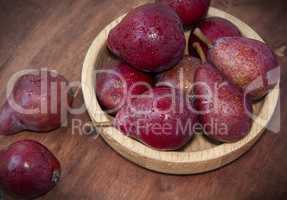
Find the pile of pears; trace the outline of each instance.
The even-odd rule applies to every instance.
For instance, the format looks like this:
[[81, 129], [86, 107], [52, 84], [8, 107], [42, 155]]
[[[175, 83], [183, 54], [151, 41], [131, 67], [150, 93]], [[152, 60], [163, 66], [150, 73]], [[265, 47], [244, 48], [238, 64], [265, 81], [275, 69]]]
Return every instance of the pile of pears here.
[[[265, 44], [259, 41], [241, 36], [240, 30], [231, 22], [225, 19], [217, 17], [206, 17], [210, 4], [210, 0], [158, 0], [154, 3], [142, 5], [130, 11], [119, 24], [110, 31], [107, 40], [107, 47], [113, 55], [117, 56], [117, 61], [102, 67], [115, 73], [106, 73], [97, 74], [96, 93], [100, 104], [109, 114], [114, 115], [113, 125], [126, 135], [154, 149], [165, 151], [178, 150], [191, 141], [195, 133], [203, 132], [205, 136], [217, 142], [237, 142], [246, 136], [250, 131], [253, 121], [252, 104], [264, 98], [272, 88], [277, 84], [278, 78], [270, 76], [270, 73], [278, 68], [278, 62], [272, 50]], [[185, 39], [184, 30], [191, 30], [189, 41]], [[189, 52], [187, 56], [184, 52]]]

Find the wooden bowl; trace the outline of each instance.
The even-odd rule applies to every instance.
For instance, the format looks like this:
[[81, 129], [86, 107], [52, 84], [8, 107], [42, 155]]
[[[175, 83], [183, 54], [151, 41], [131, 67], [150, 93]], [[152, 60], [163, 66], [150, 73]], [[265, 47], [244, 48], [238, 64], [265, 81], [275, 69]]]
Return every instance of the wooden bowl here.
[[[190, 174], [206, 172], [220, 167], [225, 165], [236, 159], [248, 150], [261, 136], [275, 109], [279, 96], [279, 83], [265, 98], [262, 102], [258, 103], [254, 106], [255, 113], [257, 117], [248, 136], [238, 142], [229, 144], [214, 144], [198, 133], [189, 144], [185, 148], [180, 151], [168, 152], [157, 151], [146, 146], [141, 143], [123, 135], [120, 131], [113, 127], [97, 128], [99, 132], [106, 142], [117, 152], [129, 160], [145, 168], [163, 173], [178, 174]], [[86, 106], [93, 123], [105, 123], [113, 119], [105, 113], [101, 108], [97, 100], [95, 92], [95, 77], [93, 72], [95, 68], [109, 62], [112, 56], [108, 51], [106, 47], [106, 42], [109, 31], [119, 23], [125, 15], [123, 15], [111, 23], [98, 34], [89, 49], [83, 65], [82, 76], [82, 88]], [[217, 16], [228, 19], [236, 25], [241, 31], [244, 36], [262, 41], [262, 38], [251, 28], [246, 24], [229, 14], [215, 8], [210, 8], [209, 12], [209, 16]], [[186, 36], [188, 37], [188, 32]]]

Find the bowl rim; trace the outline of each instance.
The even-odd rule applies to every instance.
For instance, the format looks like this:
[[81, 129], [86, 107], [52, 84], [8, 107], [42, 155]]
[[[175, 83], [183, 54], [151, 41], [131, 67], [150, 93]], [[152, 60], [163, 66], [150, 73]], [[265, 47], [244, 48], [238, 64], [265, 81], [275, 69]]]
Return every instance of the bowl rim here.
[[[246, 151], [259, 139], [272, 116], [276, 108], [279, 97], [279, 81], [276, 85], [265, 98], [262, 108], [258, 116], [263, 120], [264, 125], [254, 122], [248, 135], [240, 141], [233, 143], [225, 143], [206, 150], [189, 152], [171, 151], [157, 151], [141, 143], [122, 134], [120, 131], [113, 127], [107, 127], [97, 128], [102, 137], [118, 152], [132, 161], [136, 162], [133, 157], [139, 156], [145, 159], [149, 159], [169, 163], [192, 163], [205, 162], [227, 156], [234, 153], [238, 154], [240, 149], [244, 148], [245, 150], [230, 161], [234, 160]], [[81, 82], [84, 100], [89, 114], [94, 123], [110, 122], [109, 116], [102, 110], [97, 100], [95, 92], [95, 79], [93, 75], [93, 71], [100, 52], [105, 44], [110, 29], [117, 25], [126, 14], [124, 14], [107, 25], [96, 37], [93, 41], [86, 55], [83, 66]], [[216, 16], [226, 18], [232, 22], [242, 31], [244, 26], [244, 36], [256, 39], [264, 42], [262, 38], [248, 25], [237, 18], [223, 11], [213, 7], [210, 7], [209, 12], [209, 16]], [[154, 166], [144, 166], [152, 170]], [[142, 162], [137, 164], [139, 164], [143, 166]]]

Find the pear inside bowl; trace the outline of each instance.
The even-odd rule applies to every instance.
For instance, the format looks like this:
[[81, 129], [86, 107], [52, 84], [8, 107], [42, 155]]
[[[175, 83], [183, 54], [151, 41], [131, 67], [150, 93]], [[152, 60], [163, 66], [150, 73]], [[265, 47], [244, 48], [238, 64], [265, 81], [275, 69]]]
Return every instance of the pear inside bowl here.
[[[261, 101], [253, 105], [254, 113], [254, 122], [248, 135], [237, 143], [219, 144], [212, 143], [201, 134], [196, 134], [189, 144], [179, 151], [167, 152], [154, 150], [135, 140], [123, 135], [120, 131], [113, 127], [98, 127], [97, 130], [108, 144], [117, 152], [129, 160], [145, 168], [163, 173], [176, 174], [192, 174], [206, 172], [223, 166], [235, 160], [253, 146], [263, 133], [275, 110], [279, 97], [279, 82], [274, 89]], [[112, 54], [107, 50], [106, 41], [110, 30], [118, 24], [125, 15], [123, 15], [109, 24], [98, 34], [88, 50], [83, 66], [82, 75], [82, 87], [85, 103], [91, 119], [96, 124], [109, 123], [114, 119], [103, 111], [97, 100], [95, 92], [95, 81], [94, 70], [98, 67], [110, 63], [114, 58]], [[244, 36], [262, 41], [264, 40], [249, 26], [235, 17], [221, 10], [211, 7], [208, 13], [209, 16], [216, 16], [224, 18], [230, 21], [236, 25]], [[186, 37], [190, 34], [187, 30]]]

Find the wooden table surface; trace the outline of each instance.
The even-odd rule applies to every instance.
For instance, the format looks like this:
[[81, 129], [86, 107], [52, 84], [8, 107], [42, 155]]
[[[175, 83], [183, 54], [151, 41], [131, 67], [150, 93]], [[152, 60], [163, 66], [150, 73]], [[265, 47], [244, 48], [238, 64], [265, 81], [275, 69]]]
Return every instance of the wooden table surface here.
[[[249, 24], [281, 55], [279, 59], [282, 67], [281, 100], [281, 132], [276, 134], [267, 131], [260, 141], [248, 153], [228, 166], [212, 172], [193, 176], [175, 176], [156, 173], [141, 168], [124, 159], [111, 149], [101, 138], [95, 139], [91, 136], [85, 136], [78, 130], [72, 130], [72, 128], [63, 128], [48, 134], [38, 134], [26, 132], [10, 137], [0, 137], [0, 147], [2, 148], [14, 141], [25, 138], [34, 139], [44, 144], [53, 151], [62, 163], [63, 171], [63, 177], [59, 185], [42, 199], [117, 200], [151, 200], [155, 199], [174, 200], [195, 199], [199, 200], [212, 199], [282, 199], [287, 198], [287, 142], [285, 129], [287, 125], [287, 93], [285, 94], [287, 87], [286, 68], [287, 60], [285, 48], [287, 44], [287, 5], [286, 0], [213, 0], [212, 5], [230, 13]], [[99, 31], [107, 24], [117, 17], [143, 1], [139, 0], [0, 0], [0, 95], [0, 104], [4, 101], [6, 84], [10, 76], [16, 71], [27, 68], [43, 68], [56, 69], [72, 81], [80, 80], [82, 64], [86, 52], [90, 44]], [[89, 121], [89, 116], [85, 113], [81, 115], [72, 116], [73, 119], [81, 119], [84, 123]], [[74, 104], [80, 105], [83, 101], [80, 95]], [[273, 122], [280, 121], [280, 114], [274, 118]]]

